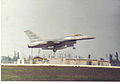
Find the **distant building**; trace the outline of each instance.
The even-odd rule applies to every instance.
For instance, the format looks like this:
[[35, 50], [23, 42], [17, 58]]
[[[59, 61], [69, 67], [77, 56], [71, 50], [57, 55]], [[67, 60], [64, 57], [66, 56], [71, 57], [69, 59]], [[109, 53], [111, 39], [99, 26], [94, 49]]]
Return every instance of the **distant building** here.
[[63, 59], [61, 58], [48, 58], [49, 62], [49, 64], [63, 64]]
[[17, 64], [25, 64], [25, 60], [23, 59], [17, 59]]
[[46, 64], [44, 63], [48, 64], [49, 62], [50, 61], [46, 58], [44, 58], [37, 56], [33, 58], [32, 61], [33, 64]]
[[67, 64], [76, 65], [96, 65], [105, 66], [109, 66], [109, 64], [110, 66], [109, 61], [102, 60], [92, 59], [64, 59], [63, 62], [63, 64]]

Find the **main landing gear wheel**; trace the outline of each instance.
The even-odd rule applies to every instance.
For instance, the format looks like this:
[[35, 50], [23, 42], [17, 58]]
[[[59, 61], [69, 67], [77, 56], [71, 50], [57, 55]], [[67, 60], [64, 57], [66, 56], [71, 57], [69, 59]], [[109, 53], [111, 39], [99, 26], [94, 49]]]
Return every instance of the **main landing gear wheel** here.
[[56, 52], [57, 50], [58, 49], [53, 49], [53, 52]]
[[73, 49], [76, 49], [74, 46]]

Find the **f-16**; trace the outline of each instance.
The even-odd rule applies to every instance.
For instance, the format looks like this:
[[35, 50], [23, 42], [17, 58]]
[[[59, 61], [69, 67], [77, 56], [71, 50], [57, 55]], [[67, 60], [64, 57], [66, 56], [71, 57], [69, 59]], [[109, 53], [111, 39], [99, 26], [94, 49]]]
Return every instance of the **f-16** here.
[[28, 48], [42, 48], [44, 50], [53, 50], [53, 52], [57, 52], [55, 51], [69, 47], [73, 47], [73, 49], [75, 49], [74, 44], [77, 44], [75, 43], [79, 40], [84, 40], [95, 39], [95, 37], [92, 37], [84, 36], [81, 34], [72, 34], [72, 35], [57, 39], [49, 40], [41, 40], [40, 37], [35, 34], [31, 31], [29, 30], [25, 30], [27, 31], [24, 31], [29, 38], [30, 39], [30, 43], [28, 44]]

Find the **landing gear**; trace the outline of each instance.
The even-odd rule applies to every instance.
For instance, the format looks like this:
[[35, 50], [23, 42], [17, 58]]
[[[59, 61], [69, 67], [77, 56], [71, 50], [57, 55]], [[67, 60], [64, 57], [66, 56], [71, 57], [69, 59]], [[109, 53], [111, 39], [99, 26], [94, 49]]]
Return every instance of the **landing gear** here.
[[73, 49], [76, 49], [74, 46]]
[[54, 54], [57, 50], [58, 49], [53, 49]]
[[53, 58], [55, 58], [55, 54], [57, 50], [57, 49], [54, 48], [53, 50], [54, 54], [53, 52]]

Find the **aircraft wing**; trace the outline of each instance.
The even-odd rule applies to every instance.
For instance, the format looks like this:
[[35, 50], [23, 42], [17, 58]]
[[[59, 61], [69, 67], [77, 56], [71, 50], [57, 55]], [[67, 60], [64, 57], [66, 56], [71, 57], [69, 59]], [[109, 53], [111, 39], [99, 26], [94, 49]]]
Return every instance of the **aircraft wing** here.
[[47, 41], [48, 43], [46, 44], [54, 44], [52, 45], [57, 44], [61, 44], [65, 42], [73, 41], [77, 41], [75, 40], [68, 40], [62, 39], [58, 39], [56, 40], [51, 40]]
[[49, 40], [48, 42], [47, 40], [47, 44], [59, 44], [65, 41], [59, 40]]

